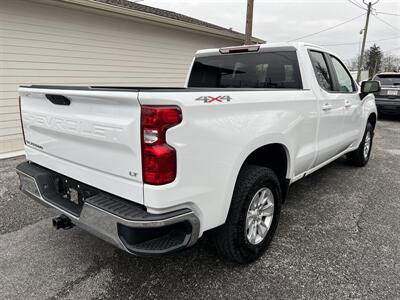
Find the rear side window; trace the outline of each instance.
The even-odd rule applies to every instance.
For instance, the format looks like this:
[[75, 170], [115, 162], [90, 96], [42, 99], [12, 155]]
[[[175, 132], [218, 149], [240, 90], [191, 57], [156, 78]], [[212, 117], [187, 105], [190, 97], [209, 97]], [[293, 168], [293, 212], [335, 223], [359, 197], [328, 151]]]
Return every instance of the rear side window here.
[[310, 51], [310, 56], [314, 70], [317, 80], [320, 86], [324, 89], [330, 91], [332, 91], [332, 83], [331, 76], [330, 76], [327, 64], [323, 54], [320, 52], [314, 51]]
[[281, 51], [279, 52], [269, 52], [221, 55], [196, 58], [193, 66], [188, 85], [190, 87], [225, 88], [272, 88], [295, 89], [302, 89], [302, 84], [296, 51]]

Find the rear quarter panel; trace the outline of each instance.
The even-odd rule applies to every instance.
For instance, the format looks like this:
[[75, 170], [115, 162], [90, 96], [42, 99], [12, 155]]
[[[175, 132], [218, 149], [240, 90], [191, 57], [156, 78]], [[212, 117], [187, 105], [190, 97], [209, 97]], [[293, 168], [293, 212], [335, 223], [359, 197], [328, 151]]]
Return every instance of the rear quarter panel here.
[[[171, 104], [180, 106], [183, 114], [182, 124], [167, 130], [167, 142], [177, 150], [177, 178], [173, 183], [162, 186], [144, 185], [144, 202], [150, 211], [155, 213], [167, 207], [191, 207], [201, 219], [201, 232], [220, 225], [225, 222], [237, 176], [244, 161], [254, 150], [267, 144], [276, 143], [283, 144], [289, 154], [287, 176], [289, 178], [308, 169], [314, 158], [316, 149], [315, 140], [317, 125], [317, 104], [312, 90], [255, 90], [251, 91], [207, 90], [194, 92], [190, 90], [179, 92], [139, 92], [139, 100], [142, 105], [150, 105]], [[197, 99], [206, 96], [229, 96], [231, 101], [213, 101], [208, 103]]]

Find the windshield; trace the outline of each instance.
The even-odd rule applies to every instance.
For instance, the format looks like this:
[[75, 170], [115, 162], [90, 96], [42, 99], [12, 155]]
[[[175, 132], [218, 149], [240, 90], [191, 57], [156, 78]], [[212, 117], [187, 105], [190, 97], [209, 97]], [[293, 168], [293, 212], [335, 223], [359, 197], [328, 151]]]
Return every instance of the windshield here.
[[297, 56], [295, 51], [282, 51], [278, 52], [269, 52], [221, 55], [202, 57], [197, 57], [194, 62], [188, 85], [190, 87], [227, 88], [276, 88], [301, 89], [302, 85]]
[[381, 85], [400, 85], [400, 74], [394, 74], [386, 75], [382, 74], [380, 75], [376, 75], [373, 79], [381, 82]]

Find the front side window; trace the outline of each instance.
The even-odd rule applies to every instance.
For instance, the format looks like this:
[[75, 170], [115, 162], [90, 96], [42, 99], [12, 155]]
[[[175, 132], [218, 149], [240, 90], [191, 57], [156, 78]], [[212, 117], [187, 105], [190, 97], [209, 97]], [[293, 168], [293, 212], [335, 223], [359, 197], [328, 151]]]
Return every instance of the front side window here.
[[194, 62], [188, 85], [190, 87], [225, 88], [272, 88], [295, 89], [302, 89], [302, 84], [296, 51], [280, 51], [278, 52], [267, 52], [255, 53], [216, 55], [216, 56], [197, 57]]
[[338, 89], [335, 89], [335, 91], [349, 93], [349, 92], [353, 92], [355, 91], [355, 87], [352, 79], [350, 74], [347, 71], [341, 62], [336, 58], [332, 56], [331, 57], [332, 63], [337, 77], [338, 83]]
[[332, 81], [329, 72], [328, 67], [323, 54], [320, 52], [314, 51], [310, 51], [310, 56], [314, 70], [317, 80], [319, 84], [322, 88], [326, 90], [331, 91], [333, 90], [332, 85]]

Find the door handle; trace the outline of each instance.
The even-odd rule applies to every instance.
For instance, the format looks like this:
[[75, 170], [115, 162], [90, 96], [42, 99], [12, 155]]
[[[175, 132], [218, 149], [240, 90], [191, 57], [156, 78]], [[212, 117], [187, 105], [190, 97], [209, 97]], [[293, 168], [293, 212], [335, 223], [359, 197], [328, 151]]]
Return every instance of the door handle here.
[[349, 100], [345, 100], [344, 105], [345, 108], [348, 108], [352, 106], [351, 102]]
[[324, 111], [328, 111], [332, 109], [332, 105], [328, 103], [327, 103], [323, 105], [322, 106], [322, 110]]

